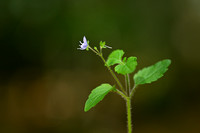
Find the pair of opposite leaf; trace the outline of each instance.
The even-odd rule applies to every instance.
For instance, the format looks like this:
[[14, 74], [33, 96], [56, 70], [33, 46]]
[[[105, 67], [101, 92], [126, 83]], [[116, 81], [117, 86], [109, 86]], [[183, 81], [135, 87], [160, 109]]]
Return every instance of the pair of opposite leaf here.
[[127, 59], [125, 56], [122, 61], [123, 54], [124, 56], [124, 51], [122, 50], [116, 50], [114, 51], [110, 54], [106, 63], [108, 63], [105, 65], [111, 66], [117, 64], [119, 65], [115, 66], [115, 70], [118, 74], [122, 74], [125, 75], [133, 72], [135, 69], [137, 65], [137, 59], [136, 57], [132, 57], [132, 56]]
[[[168, 66], [171, 64], [171, 60], [167, 59], [160, 61], [153, 65], [142, 69], [143, 70], [139, 70], [133, 77], [135, 85], [135, 87], [142, 84], [150, 83], [157, 80], [162, 77], [164, 73], [168, 70]], [[115, 50], [109, 55], [107, 60], [106, 65], [110, 66], [115, 65], [115, 72], [125, 75], [134, 72], [135, 69], [137, 65], [137, 59], [138, 58], [130, 56], [127, 60], [125, 56], [122, 61], [122, 58], [124, 54], [123, 50]], [[106, 84], [102, 84], [94, 89], [93, 89], [86, 102], [85, 105], [84, 111], [86, 112], [96, 105], [99, 102], [103, 99], [105, 95], [106, 95], [111, 91], [115, 89], [115, 87], [110, 85], [111, 84], [104, 83]]]

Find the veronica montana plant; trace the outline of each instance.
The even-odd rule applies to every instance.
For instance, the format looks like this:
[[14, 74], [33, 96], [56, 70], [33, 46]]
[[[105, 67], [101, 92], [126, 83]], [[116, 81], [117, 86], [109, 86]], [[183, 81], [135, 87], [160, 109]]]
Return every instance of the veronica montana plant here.
[[[92, 48], [89, 44], [89, 40], [88, 42], [85, 36], [83, 38], [83, 42], [80, 42], [80, 50], [90, 50], [100, 57], [112, 76], [116, 82], [117, 85], [111, 85], [108, 83], [104, 83], [92, 90], [92, 91], [87, 100], [85, 104], [84, 111], [86, 112], [88, 111], [98, 103], [110, 92], [114, 92], [118, 94], [124, 99], [126, 103], [127, 113], [127, 121], [128, 133], [132, 133], [132, 129], [131, 110], [131, 100], [137, 87], [141, 85], [151, 83], [157, 80], [162, 77], [164, 73], [168, 70], [168, 66], [171, 64], [171, 60], [167, 59], [162, 60], [153, 65], [150, 66], [138, 71], [133, 77], [134, 85], [131, 85], [130, 79], [131, 80], [129, 75], [135, 71], [137, 64], [137, 57], [132, 56], [128, 57], [123, 57], [124, 55], [124, 51], [122, 50], [115, 50], [111, 52], [107, 59], [107, 61], [103, 56], [103, 49], [106, 48], [111, 48], [109, 49], [113, 48], [104, 44], [106, 43], [101, 41], [99, 45], [99, 49], [96, 47]], [[125, 79], [125, 85], [122, 85], [120, 81], [116, 75], [116, 73], [119, 74], [123, 75]], [[114, 72], [113, 70], [112, 68], [114, 68]]]

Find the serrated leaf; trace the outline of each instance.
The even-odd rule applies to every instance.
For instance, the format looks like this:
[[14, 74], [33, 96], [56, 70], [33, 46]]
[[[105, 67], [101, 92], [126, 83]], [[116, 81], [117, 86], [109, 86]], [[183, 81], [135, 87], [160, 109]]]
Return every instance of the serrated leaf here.
[[134, 79], [135, 83], [136, 86], [142, 84], [150, 83], [157, 80], [162, 77], [164, 73], [168, 70], [168, 66], [171, 64], [171, 60], [167, 59], [160, 61], [153, 65], [148, 67], [144, 68], [134, 75]]
[[134, 71], [137, 65], [137, 58], [135, 57], [129, 57], [126, 62], [124, 59], [123, 63], [120, 64], [115, 67], [115, 71], [119, 74], [123, 74], [123, 75], [131, 73]]
[[119, 63], [123, 62], [121, 61], [122, 59], [123, 54], [124, 56], [124, 51], [122, 50], [116, 50], [112, 52], [108, 57], [107, 61], [107, 65], [110, 66], [114, 65], [118, 63]]
[[105, 83], [107, 84], [102, 84], [94, 89], [93, 89], [88, 98], [85, 104], [85, 106], [84, 111], [87, 112], [89, 110], [102, 100], [104, 97], [106, 95], [115, 88], [113, 87], [109, 84]]

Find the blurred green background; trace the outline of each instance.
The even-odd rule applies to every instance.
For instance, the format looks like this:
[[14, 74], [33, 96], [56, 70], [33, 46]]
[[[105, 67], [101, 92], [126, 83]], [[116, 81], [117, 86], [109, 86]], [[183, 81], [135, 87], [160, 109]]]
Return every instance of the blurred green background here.
[[[115, 49], [122, 49], [126, 52], [125, 56], [129, 56], [133, 55], [138, 57], [138, 65], [137, 70], [155, 63], [160, 60], [167, 58], [171, 58], [172, 62], [169, 70], [163, 78], [154, 83], [141, 86], [137, 91], [132, 103], [133, 125], [133, 133], [200, 133], [200, 89], [199, 85], [200, 65], [200, 0], [102, 0], [1, 0], [0, 3], [0, 117], [0, 133], [126, 133], [126, 117], [125, 102], [116, 94], [110, 94], [97, 106], [87, 113], [83, 112], [84, 104], [91, 90], [102, 83], [115, 83], [100, 59], [91, 52], [77, 50], [79, 43], [84, 35], [90, 40], [90, 45], [95, 46], [102, 40]], [[112, 51], [108, 49], [104, 51], [106, 56]]]

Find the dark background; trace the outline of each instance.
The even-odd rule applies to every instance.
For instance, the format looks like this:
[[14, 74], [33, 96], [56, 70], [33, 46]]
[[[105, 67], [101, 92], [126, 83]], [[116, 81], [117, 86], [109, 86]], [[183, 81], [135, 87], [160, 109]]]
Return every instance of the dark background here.
[[[83, 110], [85, 102], [91, 90], [102, 83], [115, 83], [100, 59], [91, 52], [77, 50], [80, 41], [84, 35], [90, 40], [90, 46], [98, 46], [100, 40], [106, 41], [108, 45], [113, 47], [113, 49], [122, 49], [126, 52], [126, 56], [138, 56], [138, 66], [136, 71], [142, 68], [153, 64], [160, 60], [168, 58], [173, 61], [168, 71], [163, 78], [154, 83], [142, 86], [138, 89], [132, 102], [133, 128], [134, 133], [200, 133], [200, 89], [199, 85], [200, 65], [200, 0], [194, 0], [83, 0], [1, 0], [0, 3], [0, 133], [126, 133], [126, 117], [125, 102], [116, 94], [112, 93], [105, 97], [105, 99], [89, 112], [85, 113]], [[108, 49], [104, 51], [105, 57], [112, 51]]]

